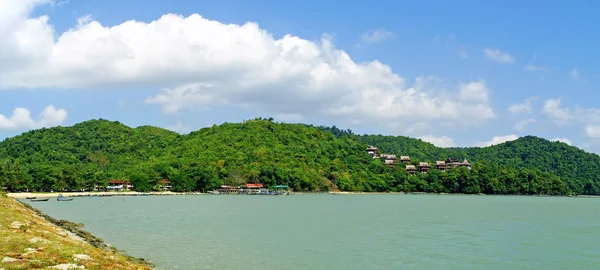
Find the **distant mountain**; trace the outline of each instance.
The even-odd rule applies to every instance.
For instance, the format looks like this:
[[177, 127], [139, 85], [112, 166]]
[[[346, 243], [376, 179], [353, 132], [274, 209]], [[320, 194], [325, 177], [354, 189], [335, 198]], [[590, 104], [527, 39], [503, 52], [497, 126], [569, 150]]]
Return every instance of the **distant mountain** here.
[[[387, 191], [510, 194], [600, 194], [600, 158], [571, 146], [534, 137], [527, 137], [495, 146], [482, 148], [440, 148], [420, 140], [402, 136], [356, 135], [350, 130], [310, 125], [277, 123], [270, 119], [259, 118], [241, 123], [228, 123], [199, 130], [186, 135], [181, 135], [161, 128], [146, 126], [131, 128], [120, 123], [100, 119], [83, 122], [70, 127], [59, 127], [34, 130], [0, 142], [0, 185], [12, 190], [28, 189], [41, 190], [80, 190], [105, 185], [109, 179], [130, 179], [137, 190], [151, 190], [161, 179], [170, 179], [174, 190], [211, 190], [223, 184], [238, 185], [248, 182], [261, 183], [270, 186], [285, 184], [297, 190]], [[381, 153], [410, 156], [412, 164], [418, 168], [419, 162], [429, 162], [433, 168], [435, 161], [449, 158], [468, 159], [473, 165], [471, 170], [461, 167], [444, 172], [434, 169], [426, 174], [408, 172], [405, 165], [397, 161], [393, 166], [384, 165], [381, 159], [373, 159], [365, 150], [369, 144], [378, 147]]]

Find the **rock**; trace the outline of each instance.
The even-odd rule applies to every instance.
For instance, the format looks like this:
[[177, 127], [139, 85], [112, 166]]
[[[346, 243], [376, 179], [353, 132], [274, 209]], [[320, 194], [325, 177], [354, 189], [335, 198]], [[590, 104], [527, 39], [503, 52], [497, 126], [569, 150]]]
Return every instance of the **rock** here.
[[21, 226], [25, 225], [25, 224], [18, 221], [13, 221], [10, 226], [10, 228], [16, 229], [20, 229], [21, 227]]
[[48, 267], [48, 268], [55, 269], [64, 270], [81, 269], [85, 269], [85, 267], [83, 266], [79, 266], [76, 264], [66, 263], [68, 264], [61, 264], [53, 266]]
[[75, 260], [75, 261], [86, 260], [90, 260], [92, 259], [89, 255], [83, 254], [74, 254], [73, 256]]
[[32, 243], [42, 242], [43, 243], [49, 243], [49, 241], [44, 239], [35, 237], [35, 238], [30, 239], [29, 242]]
[[16, 262], [20, 260], [9, 257], [4, 257], [1, 262], [3, 263], [7, 263]]
[[26, 252], [21, 255], [24, 256], [25, 256], [38, 252], [38, 250], [31, 248], [26, 248], [25, 251]]

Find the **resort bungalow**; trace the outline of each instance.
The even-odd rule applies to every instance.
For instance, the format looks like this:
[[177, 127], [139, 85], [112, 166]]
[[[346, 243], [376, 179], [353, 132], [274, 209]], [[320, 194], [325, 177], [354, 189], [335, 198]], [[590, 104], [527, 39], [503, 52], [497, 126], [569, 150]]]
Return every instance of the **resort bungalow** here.
[[435, 168], [436, 169], [441, 170], [439, 171], [445, 172], [446, 170], [447, 165], [446, 165], [445, 161], [436, 161]]
[[458, 163], [457, 165], [460, 167], [465, 167], [469, 169], [473, 168], [472, 167], [471, 163], [468, 162], [467, 159], [464, 159], [463, 162]]
[[416, 170], [416, 167], [413, 165], [406, 165], [406, 171], [410, 174], [415, 174]]
[[378, 154], [378, 150], [377, 148], [373, 146], [370, 146], [366, 148], [367, 153], [374, 158], [377, 158]]
[[171, 189], [172, 187], [171, 182], [170, 180], [164, 179], [159, 181], [158, 182], [158, 189], [164, 191], [172, 190]]
[[425, 162], [420, 162], [419, 165], [419, 170], [421, 173], [425, 173], [429, 172], [430, 168], [430, 167], [429, 163]]
[[118, 191], [131, 190], [133, 187], [128, 180], [109, 180], [108, 183], [109, 183], [107, 187], [105, 188], [108, 190], [114, 191]]
[[461, 167], [465, 167], [469, 169], [471, 169], [472, 166], [465, 158], [463, 162], [459, 162], [458, 159], [453, 158], [449, 158], [446, 160], [446, 164], [447, 166], [451, 166], [453, 168]]
[[408, 156], [401, 156], [400, 158], [400, 162], [404, 163], [405, 164], [410, 164], [410, 157]]
[[383, 154], [381, 155], [384, 159], [384, 164], [389, 165], [394, 165], [396, 160], [397, 159], [395, 155], [389, 154]]

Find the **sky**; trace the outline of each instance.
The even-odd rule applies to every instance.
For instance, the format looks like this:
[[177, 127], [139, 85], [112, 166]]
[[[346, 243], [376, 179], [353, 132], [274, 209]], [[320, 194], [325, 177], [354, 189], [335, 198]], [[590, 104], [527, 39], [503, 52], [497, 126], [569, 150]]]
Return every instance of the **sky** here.
[[600, 7], [598, 1], [471, 1], [312, 1], [222, 0], [218, 1], [92, 0], [0, 0], [0, 139], [43, 127], [68, 126], [87, 120], [101, 118], [121, 122], [129, 126], [154, 125], [183, 133], [226, 122], [239, 122], [257, 117], [273, 117], [276, 121], [331, 126], [352, 130], [359, 134], [403, 135], [422, 139], [439, 146], [486, 146], [532, 135], [562, 142], [600, 154], [600, 70], [599, 61], [600, 36], [595, 34], [600, 21], [595, 13]]

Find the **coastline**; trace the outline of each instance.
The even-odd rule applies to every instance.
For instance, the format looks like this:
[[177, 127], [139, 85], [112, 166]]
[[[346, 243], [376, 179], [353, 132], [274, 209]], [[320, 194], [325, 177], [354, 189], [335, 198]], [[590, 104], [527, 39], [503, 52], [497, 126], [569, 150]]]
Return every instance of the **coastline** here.
[[576, 198], [600, 198], [600, 195], [556, 195], [534, 194], [488, 194], [480, 193], [476, 194], [456, 193], [440, 193], [418, 192], [363, 192], [341, 191], [330, 191], [328, 192], [324, 192], [333, 195], [428, 195], [451, 196], [505, 196], [528, 197], [553, 197]]
[[106, 192], [29, 192], [9, 193], [5, 194], [9, 197], [16, 199], [25, 199], [28, 197], [33, 197], [33, 196], [45, 198], [56, 198], [60, 194], [66, 197], [78, 197], [101, 196], [129, 196], [152, 195], [159, 196], [182, 195], [188, 195], [205, 194], [198, 192], [191, 192], [183, 193], [167, 191], [156, 192], [152, 192], [120, 191], [108, 191]]
[[119, 250], [104, 243], [103, 240], [81, 229], [84, 224], [78, 224], [64, 220], [57, 220], [26, 203], [0, 193], [0, 269], [38, 269], [42, 268], [77, 269], [152, 269], [155, 265], [140, 258], [132, 257]]

